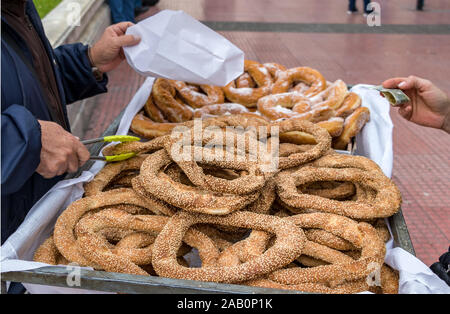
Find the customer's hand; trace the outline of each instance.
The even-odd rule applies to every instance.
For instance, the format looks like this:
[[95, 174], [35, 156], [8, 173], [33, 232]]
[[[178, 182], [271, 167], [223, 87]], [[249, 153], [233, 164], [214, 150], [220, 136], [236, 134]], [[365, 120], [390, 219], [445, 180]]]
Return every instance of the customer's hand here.
[[447, 95], [428, 80], [413, 76], [410, 76], [406, 78], [393, 78], [385, 81], [382, 85], [386, 88], [400, 88], [408, 95], [411, 101], [400, 106], [399, 109], [399, 113], [406, 119], [417, 124], [424, 126], [443, 129], [448, 133], [450, 133], [450, 101]]
[[112, 25], [107, 28], [98, 42], [91, 48], [90, 53], [92, 63], [102, 72], [108, 72], [116, 68], [125, 58], [122, 47], [135, 45], [139, 43], [140, 39], [132, 35], [125, 35], [127, 28], [135, 24], [129, 22], [124, 22]]
[[41, 140], [42, 146], [40, 156], [40, 163], [35, 171], [45, 178], [51, 178], [69, 172], [74, 172], [88, 160], [90, 155], [85, 146], [80, 142], [78, 138], [66, 131], [58, 124], [53, 122], [38, 120], [38, 121], [41, 126]]

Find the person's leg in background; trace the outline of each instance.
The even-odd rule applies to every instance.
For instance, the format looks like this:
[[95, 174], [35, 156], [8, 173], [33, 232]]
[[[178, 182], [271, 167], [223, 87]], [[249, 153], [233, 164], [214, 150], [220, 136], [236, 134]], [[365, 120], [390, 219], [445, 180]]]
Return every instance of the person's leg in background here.
[[422, 11], [424, 7], [424, 0], [418, 0], [417, 3], [416, 9]]
[[124, 13], [124, 0], [108, 0], [111, 12], [111, 16], [112, 24], [115, 24], [121, 22], [126, 21], [126, 17]]
[[135, 6], [135, 0], [123, 0], [123, 9], [126, 20], [127, 21], [131, 21], [129, 22], [135, 23], [135, 16], [134, 12]]
[[159, 1], [160, 0], [143, 0], [142, 3], [143, 1], [143, 5], [148, 6], [152, 6], [156, 5]]
[[371, 0], [364, 0], [364, 13], [367, 14], [373, 13], [371, 12], [374, 10], [370, 9], [368, 11], [368, 5], [370, 4]]
[[143, 13], [144, 13], [149, 10], [149, 7], [143, 5], [143, 1], [141, 0], [134, 0], [134, 12], [135, 16], [137, 16]]
[[135, 23], [134, 16], [135, 0], [109, 0], [109, 4], [111, 12], [111, 16], [112, 24], [115, 24], [121, 22], [129, 21]]
[[356, 0], [349, 0], [349, 4], [348, 11], [349, 13], [356, 12], [358, 11], [356, 7]]

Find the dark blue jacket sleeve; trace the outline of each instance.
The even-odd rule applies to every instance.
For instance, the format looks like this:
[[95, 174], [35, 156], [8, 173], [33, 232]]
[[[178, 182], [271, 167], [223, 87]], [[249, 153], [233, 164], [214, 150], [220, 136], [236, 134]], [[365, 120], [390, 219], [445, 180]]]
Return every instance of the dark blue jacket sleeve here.
[[88, 46], [78, 43], [76, 44], [71, 44], [63, 45], [55, 49], [54, 52], [57, 64], [57, 69], [62, 80], [66, 101], [67, 104], [108, 91], [106, 87], [108, 80], [105, 73], [103, 81], [97, 81], [92, 73], [91, 67], [87, 53]]
[[1, 119], [1, 130], [2, 134], [1, 149], [1, 181], [3, 193], [10, 194], [15, 192], [20, 189], [23, 185], [34, 173], [40, 162], [41, 140], [41, 130], [40, 125], [37, 120], [25, 107], [18, 105], [12, 105], [2, 112]]

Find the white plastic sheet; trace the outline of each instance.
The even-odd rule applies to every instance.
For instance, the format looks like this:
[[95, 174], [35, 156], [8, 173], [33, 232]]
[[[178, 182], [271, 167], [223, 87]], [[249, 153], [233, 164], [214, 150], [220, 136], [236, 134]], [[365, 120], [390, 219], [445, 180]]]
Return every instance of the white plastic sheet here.
[[[82, 184], [90, 180], [103, 166], [104, 162], [98, 162], [88, 171], [83, 172], [82, 176], [75, 179], [62, 181], [49, 191], [32, 209], [21, 226], [4, 244], [1, 249], [1, 272], [27, 270], [41, 267], [46, 264], [32, 262], [33, 253], [38, 246], [52, 233], [54, 224], [58, 215], [72, 202], [82, 196], [83, 192]], [[357, 139], [357, 143], [371, 143], [367, 146], [361, 145], [357, 146], [357, 152], [371, 158], [381, 166], [386, 175], [390, 175], [392, 168], [392, 125], [388, 113], [390, 104], [376, 92], [368, 91], [361, 86], [356, 86], [352, 89], [363, 98], [363, 104], [369, 107], [371, 111], [371, 120]], [[387, 252], [385, 262], [395, 269], [399, 270], [400, 276], [400, 293], [450, 293], [450, 288], [440, 279], [424, 264], [412, 255], [400, 248], [394, 248], [392, 239], [386, 244]], [[153, 82], [153, 78], [148, 78], [135, 95], [127, 107], [123, 116], [117, 134], [127, 134], [132, 119], [145, 103], [149, 95]], [[26, 288], [32, 293], [93, 293], [93, 291], [25, 284]]]
[[390, 106], [387, 100], [379, 95], [378, 91], [367, 89], [368, 85], [359, 84], [353, 87], [351, 91], [356, 93], [361, 96], [363, 106], [368, 107], [370, 111], [370, 120], [356, 137], [356, 154], [370, 158], [380, 166], [386, 176], [391, 177], [392, 173], [393, 159], [393, 148], [392, 135], [393, 125], [389, 113]]
[[164, 10], [146, 19], [127, 29], [127, 33], [140, 37], [142, 41], [137, 45], [124, 48], [125, 55], [129, 64], [139, 73], [145, 76], [160, 77], [190, 82], [200, 84], [207, 84], [224, 86], [244, 72], [244, 53], [225, 38], [185, 13], [181, 11]]

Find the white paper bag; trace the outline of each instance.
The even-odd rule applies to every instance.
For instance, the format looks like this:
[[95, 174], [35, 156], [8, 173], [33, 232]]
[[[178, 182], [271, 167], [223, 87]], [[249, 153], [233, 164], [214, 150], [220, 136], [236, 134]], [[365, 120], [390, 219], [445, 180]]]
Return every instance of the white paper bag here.
[[244, 61], [244, 53], [225, 38], [185, 13], [181, 11], [164, 10], [157, 14], [146, 19], [127, 29], [126, 33], [141, 37], [141, 42], [137, 45], [123, 48], [129, 65], [142, 75], [186, 81], [192, 83], [224, 86], [243, 73]]

